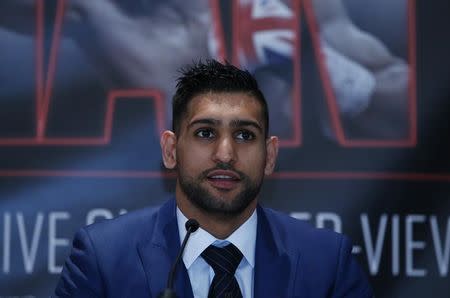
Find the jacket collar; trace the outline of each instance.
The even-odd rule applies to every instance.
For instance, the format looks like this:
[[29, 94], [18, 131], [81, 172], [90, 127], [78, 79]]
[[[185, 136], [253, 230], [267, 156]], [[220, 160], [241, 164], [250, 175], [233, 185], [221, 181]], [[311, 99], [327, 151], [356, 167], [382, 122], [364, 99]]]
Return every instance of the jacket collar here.
[[[296, 277], [299, 258], [299, 252], [288, 251], [284, 245], [283, 237], [287, 237], [291, 235], [283, 235], [279, 228], [283, 224], [277, 224], [271, 210], [257, 206], [258, 215], [254, 275], [254, 297], [290, 297], [293, 290], [293, 283]], [[176, 206], [175, 199], [170, 199], [159, 208], [155, 215], [153, 230], [149, 232], [149, 237], [138, 246], [138, 251], [143, 264], [152, 298], [157, 297], [166, 287], [168, 275], [180, 247], [180, 243], [176, 215]], [[188, 274], [182, 261], [178, 264], [174, 287], [178, 296], [192, 298], [193, 296]]]
[[[166, 288], [168, 276], [180, 248], [180, 244], [176, 216], [176, 205], [174, 199], [170, 199], [160, 207], [160, 209], [156, 212], [154, 221], [153, 230], [148, 232], [150, 236], [138, 245], [138, 250], [146, 275], [151, 297], [157, 297]], [[177, 267], [174, 283], [174, 287], [175, 291], [179, 297], [193, 297], [192, 291], [187, 271], [183, 263], [184, 262], [180, 262]]]
[[294, 251], [288, 251], [283, 243], [285, 243], [282, 236], [287, 237], [292, 235], [282, 235], [280, 228], [281, 224], [276, 222], [271, 210], [258, 206], [258, 223], [256, 243], [256, 256], [254, 280], [254, 297], [292, 297], [293, 293], [293, 284], [295, 280], [297, 272], [297, 265], [299, 261], [299, 253]]

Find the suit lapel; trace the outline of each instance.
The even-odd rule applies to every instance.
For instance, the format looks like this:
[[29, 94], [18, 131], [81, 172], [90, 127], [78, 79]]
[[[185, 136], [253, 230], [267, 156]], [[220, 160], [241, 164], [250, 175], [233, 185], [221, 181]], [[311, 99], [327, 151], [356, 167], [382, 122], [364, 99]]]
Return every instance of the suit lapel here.
[[298, 259], [297, 253], [288, 253], [282, 244], [278, 230], [271, 221], [271, 215], [266, 212], [263, 208], [258, 207], [258, 223], [256, 243], [255, 262], [254, 293], [254, 297], [289, 297], [292, 286], [292, 282], [295, 278]]
[[[254, 276], [254, 297], [289, 297], [292, 291], [292, 284], [295, 279], [297, 266], [299, 257], [297, 252], [289, 252], [282, 244], [282, 240], [272, 215], [258, 206], [258, 222], [256, 244]], [[138, 252], [141, 259], [146, 276], [151, 297], [157, 297], [166, 287], [169, 272], [179, 250], [180, 245], [176, 214], [175, 200], [171, 199], [162, 206], [155, 216], [153, 230], [148, 230], [148, 237], [138, 245]], [[174, 287], [178, 297], [193, 297], [192, 290], [187, 271], [183, 263], [178, 264]]]
[[[144, 269], [146, 275], [151, 297], [157, 297], [166, 287], [169, 272], [172, 266], [180, 247], [179, 234], [176, 215], [176, 209], [175, 200], [173, 198], [161, 206], [160, 210], [156, 214], [155, 222], [153, 226], [153, 231], [149, 231], [150, 236], [138, 245], [138, 250]], [[174, 285], [178, 297], [193, 297], [192, 291], [187, 271], [182, 261], [178, 265]]]

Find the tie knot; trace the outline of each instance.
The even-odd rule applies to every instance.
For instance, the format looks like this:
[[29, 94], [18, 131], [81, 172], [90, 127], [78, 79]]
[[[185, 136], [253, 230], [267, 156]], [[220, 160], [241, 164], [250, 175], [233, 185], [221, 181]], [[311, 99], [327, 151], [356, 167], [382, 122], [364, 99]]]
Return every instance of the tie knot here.
[[228, 244], [227, 246], [223, 247], [218, 247], [211, 245], [204, 250], [201, 255], [204, 259], [213, 269], [216, 274], [223, 273], [227, 273], [233, 276], [243, 256], [238, 248], [232, 244]]

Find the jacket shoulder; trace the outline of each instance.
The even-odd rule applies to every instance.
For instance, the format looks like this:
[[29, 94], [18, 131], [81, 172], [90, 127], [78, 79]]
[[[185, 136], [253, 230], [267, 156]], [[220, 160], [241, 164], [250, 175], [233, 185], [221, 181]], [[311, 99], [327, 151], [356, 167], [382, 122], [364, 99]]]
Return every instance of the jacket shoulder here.
[[303, 221], [293, 218], [286, 214], [269, 209], [263, 209], [275, 240], [279, 246], [290, 256], [299, 256], [297, 265], [301, 272], [298, 283], [296, 286], [299, 293], [316, 293], [318, 289], [325, 289], [329, 296], [338, 297], [372, 297], [372, 291], [365, 274], [360, 267], [352, 253], [352, 245], [350, 239], [345, 235], [326, 229], [318, 229]]
[[[279, 249], [286, 252], [291, 255], [300, 255], [301, 261], [301, 266], [308, 268], [313, 268], [314, 271], [327, 271], [338, 266], [339, 258], [342, 253], [351, 254], [351, 247], [350, 240], [345, 236], [328, 229], [318, 229], [306, 222], [292, 217], [281, 212], [270, 209], [264, 209], [274, 241], [276, 242]], [[345, 247], [345, 252], [342, 251]]]
[[147, 235], [151, 235], [155, 225], [159, 207], [149, 207], [129, 212], [112, 219], [107, 219], [94, 223], [83, 228], [90, 237], [91, 239], [95, 239], [95, 242], [100, 243], [110, 243], [115, 240], [118, 239], [132, 243], [140, 240]]
[[292, 248], [296, 247], [304, 249], [306, 247], [316, 248], [320, 249], [320, 247], [326, 246], [328, 251], [333, 247], [338, 249], [341, 241], [347, 237], [341, 234], [328, 229], [321, 229], [313, 227], [312, 225], [304, 221], [292, 217], [284, 213], [268, 208], [263, 208], [274, 234], [278, 236], [283, 243]]

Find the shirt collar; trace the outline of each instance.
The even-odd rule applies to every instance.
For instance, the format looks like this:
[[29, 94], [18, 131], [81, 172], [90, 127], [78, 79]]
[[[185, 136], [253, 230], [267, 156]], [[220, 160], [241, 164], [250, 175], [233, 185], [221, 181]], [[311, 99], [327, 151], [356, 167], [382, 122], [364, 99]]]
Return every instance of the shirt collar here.
[[[200, 227], [196, 232], [192, 233], [188, 241], [183, 254], [183, 262], [188, 270], [194, 262], [207, 247], [212, 244], [219, 246], [223, 246], [229, 243], [234, 244], [242, 253], [244, 257], [251, 267], [254, 267], [255, 261], [256, 232], [257, 228], [257, 213], [256, 209], [252, 214], [240, 227], [224, 240], [218, 239]], [[186, 234], [185, 223], [188, 220], [177, 206], [177, 219], [180, 241], [181, 244]]]

